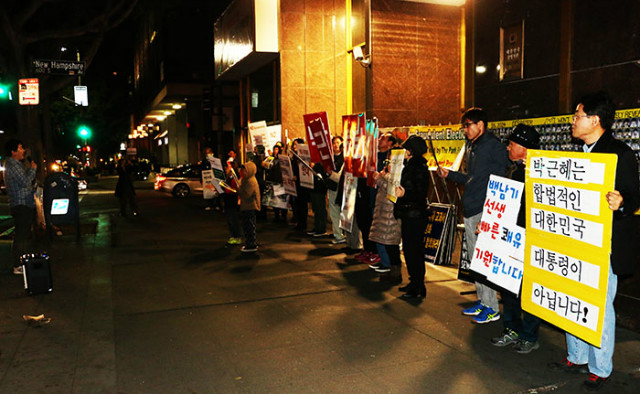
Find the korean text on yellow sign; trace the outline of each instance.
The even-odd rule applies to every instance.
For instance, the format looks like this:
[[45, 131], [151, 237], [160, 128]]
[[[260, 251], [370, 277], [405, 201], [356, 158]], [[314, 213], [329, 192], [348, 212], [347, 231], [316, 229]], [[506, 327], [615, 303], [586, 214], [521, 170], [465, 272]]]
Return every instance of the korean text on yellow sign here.
[[611, 154], [564, 152], [528, 150], [525, 182], [527, 215], [525, 263], [522, 292], [522, 305], [524, 309], [537, 316], [596, 346], [600, 347], [611, 250], [612, 212], [608, 207], [605, 196], [607, 192], [614, 190], [617, 155]]

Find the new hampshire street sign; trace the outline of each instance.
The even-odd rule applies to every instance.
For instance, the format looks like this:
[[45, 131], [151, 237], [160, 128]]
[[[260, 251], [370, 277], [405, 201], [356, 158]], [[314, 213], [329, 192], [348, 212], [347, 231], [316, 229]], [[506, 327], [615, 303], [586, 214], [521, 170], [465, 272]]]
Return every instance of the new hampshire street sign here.
[[38, 74], [72, 75], [71, 76], [84, 74], [85, 66], [85, 62], [65, 60], [34, 60], [33, 63], [34, 72]]

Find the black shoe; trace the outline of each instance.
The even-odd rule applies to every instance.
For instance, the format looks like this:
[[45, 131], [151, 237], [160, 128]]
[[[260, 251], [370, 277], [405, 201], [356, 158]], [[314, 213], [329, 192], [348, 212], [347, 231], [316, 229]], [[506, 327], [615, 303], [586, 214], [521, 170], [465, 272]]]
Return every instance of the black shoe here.
[[404, 292], [409, 292], [411, 289], [411, 284], [407, 284], [409, 285], [402, 286], [398, 288], [399, 291]]
[[401, 276], [393, 275], [389, 272], [389, 273], [380, 274], [379, 278], [380, 282], [388, 283], [388, 284], [392, 285], [396, 285], [402, 283], [402, 278]]
[[548, 368], [553, 370], [562, 371], [570, 373], [588, 373], [588, 368], [587, 364], [575, 364], [571, 362], [565, 357], [562, 361], [556, 362], [552, 362], [547, 364]]
[[591, 373], [588, 379], [583, 382], [586, 389], [590, 391], [596, 391], [600, 389], [608, 380], [610, 378], [603, 378]]
[[401, 296], [400, 298], [407, 299], [414, 299], [425, 298], [426, 296], [426, 287], [424, 287], [418, 291], [412, 290], [409, 291], [402, 295]]

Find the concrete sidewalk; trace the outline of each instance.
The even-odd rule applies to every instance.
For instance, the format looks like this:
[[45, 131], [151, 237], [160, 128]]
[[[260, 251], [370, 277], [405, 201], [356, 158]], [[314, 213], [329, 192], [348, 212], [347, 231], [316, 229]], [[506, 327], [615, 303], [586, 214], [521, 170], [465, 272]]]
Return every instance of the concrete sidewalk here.
[[[54, 263], [54, 293], [29, 297], [22, 290], [20, 276], [0, 275], [0, 392], [5, 393], [107, 393], [352, 392], [375, 393], [461, 393], [580, 392], [585, 375], [567, 375], [546, 369], [546, 363], [565, 357], [564, 334], [551, 326], [542, 326], [539, 349], [528, 355], [516, 354], [511, 348], [494, 348], [488, 340], [502, 331], [502, 322], [474, 326], [459, 310], [476, 299], [474, 295], [460, 296], [474, 286], [455, 280], [456, 268], [427, 266], [427, 297], [421, 304], [402, 301], [396, 288], [378, 283], [376, 274], [327, 239], [314, 239], [294, 234], [283, 224], [258, 223], [260, 249], [256, 255], [243, 255], [237, 247], [226, 247], [227, 230], [220, 212], [204, 212], [200, 199], [179, 200], [139, 190], [140, 216], [135, 221], [121, 220], [113, 208], [82, 219], [97, 222], [97, 233], [84, 235], [79, 246], [72, 234], [55, 239], [49, 250]], [[601, 392], [635, 393], [640, 390], [640, 335], [619, 328], [612, 379]], [[50, 325], [38, 328], [29, 327], [20, 319], [23, 314], [36, 315], [42, 313], [53, 319]], [[0, 241], [0, 259], [8, 257], [8, 241]]]

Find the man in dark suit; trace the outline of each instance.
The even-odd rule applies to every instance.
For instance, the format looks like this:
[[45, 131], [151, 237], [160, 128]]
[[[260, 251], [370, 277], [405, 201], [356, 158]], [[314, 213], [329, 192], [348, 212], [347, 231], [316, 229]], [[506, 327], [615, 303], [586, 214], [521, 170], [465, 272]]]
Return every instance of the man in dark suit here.
[[640, 205], [640, 189], [638, 175], [638, 165], [634, 152], [624, 143], [614, 138], [610, 130], [615, 118], [615, 108], [612, 100], [604, 93], [595, 93], [583, 97], [577, 105], [572, 124], [572, 136], [584, 141], [583, 152], [602, 153], [612, 153], [618, 156], [614, 191], [607, 192], [606, 197], [609, 207], [613, 212], [612, 240], [607, 294], [602, 332], [601, 347], [595, 347], [570, 334], [566, 334], [568, 356], [562, 362], [549, 364], [552, 368], [570, 371], [584, 371], [587, 366], [590, 373], [589, 378], [584, 383], [588, 389], [597, 390], [608, 380], [613, 368], [612, 360], [615, 342], [615, 315], [613, 304], [617, 289], [618, 276], [632, 275], [637, 258], [637, 227], [634, 213]]

